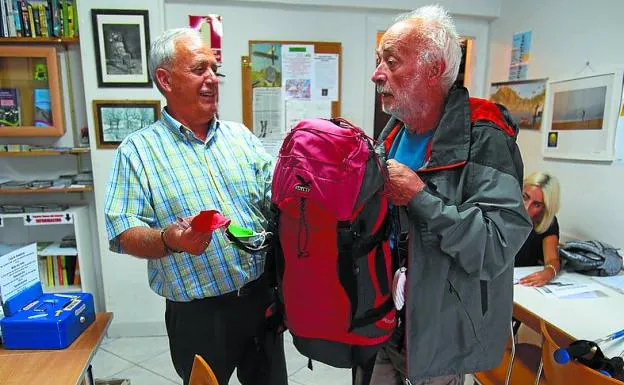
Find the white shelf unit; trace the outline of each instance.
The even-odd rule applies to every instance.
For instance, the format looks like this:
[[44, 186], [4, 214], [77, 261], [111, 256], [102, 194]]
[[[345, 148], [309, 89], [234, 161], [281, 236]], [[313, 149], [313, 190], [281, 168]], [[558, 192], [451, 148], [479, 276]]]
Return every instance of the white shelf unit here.
[[[80, 291], [93, 293], [96, 309], [103, 309], [99, 299], [94, 252], [94, 248], [92, 244], [92, 228], [89, 218], [89, 212], [87, 206], [73, 206], [66, 210], [56, 212], [34, 213], [4, 214], [0, 213], [0, 243], [13, 244], [33, 243], [38, 241], [59, 242], [66, 235], [74, 234], [76, 239], [76, 247], [78, 254], [78, 259], [81, 284], [77, 285], [48, 287], [44, 286], [44, 292], [71, 292]], [[50, 223], [31, 225], [27, 225], [27, 219], [37, 215], [60, 215], [64, 218], [71, 217], [71, 223]]]

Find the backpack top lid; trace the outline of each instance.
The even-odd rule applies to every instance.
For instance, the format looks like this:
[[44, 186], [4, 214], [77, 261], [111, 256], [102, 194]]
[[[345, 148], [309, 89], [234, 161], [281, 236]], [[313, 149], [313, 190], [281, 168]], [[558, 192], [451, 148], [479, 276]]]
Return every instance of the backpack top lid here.
[[566, 269], [589, 275], [600, 276], [608, 276], [617, 275], [622, 269], [623, 264], [622, 257], [615, 248], [608, 244], [595, 240], [584, 241], [576, 240], [567, 242], [564, 246], [559, 249], [559, 254], [564, 263]]
[[289, 198], [304, 198], [312, 200], [320, 204], [332, 213], [338, 221], [351, 219], [362, 185], [369, 156], [374, 155], [369, 139], [361, 129], [343, 120], [307, 119], [299, 122], [286, 137], [279, 153], [272, 182], [272, 202], [278, 206]]

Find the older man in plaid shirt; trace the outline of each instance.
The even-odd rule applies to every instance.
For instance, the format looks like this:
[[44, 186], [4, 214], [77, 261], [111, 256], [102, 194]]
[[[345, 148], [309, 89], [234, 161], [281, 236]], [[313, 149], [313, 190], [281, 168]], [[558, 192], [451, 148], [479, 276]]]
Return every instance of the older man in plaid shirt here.
[[[165, 318], [173, 363], [179, 375], [188, 383], [194, 355], [199, 353], [211, 365], [220, 383], [226, 384], [236, 367], [241, 384], [286, 384], [282, 342], [279, 338], [276, 349], [268, 354], [262, 343], [265, 339], [265, 311], [271, 300], [268, 286], [262, 277], [264, 266], [264, 255], [247, 253], [234, 248], [221, 232], [201, 233], [181, 224], [190, 222], [201, 210], [216, 209], [236, 224], [259, 232], [263, 230], [269, 210], [273, 161], [256, 137], [242, 124], [217, 120], [218, 84], [217, 62], [210, 49], [195, 30], [183, 28], [167, 31], [152, 43], [150, 54], [150, 74], [168, 102], [159, 121], [132, 134], [119, 146], [114, 159], [105, 205], [106, 223], [111, 251], [148, 259], [149, 286], [158, 294], [166, 298]], [[271, 364], [279, 369], [270, 373]]]

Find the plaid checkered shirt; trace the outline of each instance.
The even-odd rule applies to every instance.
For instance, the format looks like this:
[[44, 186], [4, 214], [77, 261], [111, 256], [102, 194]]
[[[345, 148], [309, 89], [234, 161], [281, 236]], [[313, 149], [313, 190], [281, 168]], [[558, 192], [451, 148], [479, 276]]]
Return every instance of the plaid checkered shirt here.
[[[200, 140], [188, 129], [174, 119], [163, 108], [160, 120], [128, 136], [116, 151], [105, 201], [106, 225], [110, 250], [123, 253], [118, 236], [129, 228], [142, 226], [160, 229], [175, 221], [177, 217], [184, 217], [196, 214], [202, 210], [217, 209], [235, 224], [260, 232], [266, 224], [266, 215], [269, 210], [273, 161], [260, 142], [243, 124], [214, 120], [210, 127], [205, 141]], [[149, 284], [156, 293], [173, 301], [187, 301], [229, 293], [259, 277], [264, 268], [264, 254], [247, 254], [233, 247], [221, 231], [215, 231], [211, 244], [201, 256], [193, 256], [187, 253], [177, 253], [158, 259], [148, 259]]]

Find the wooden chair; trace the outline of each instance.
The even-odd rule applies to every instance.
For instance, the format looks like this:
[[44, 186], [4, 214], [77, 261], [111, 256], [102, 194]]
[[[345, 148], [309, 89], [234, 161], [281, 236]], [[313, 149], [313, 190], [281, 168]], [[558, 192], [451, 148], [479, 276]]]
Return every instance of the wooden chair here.
[[189, 385], [219, 385], [216, 377], [212, 370], [205, 360], [199, 355], [195, 355], [190, 378]]
[[513, 332], [510, 328], [511, 334], [508, 343], [504, 351], [502, 360], [500, 365], [496, 368], [486, 371], [474, 373], [475, 378], [481, 385], [522, 385], [533, 384], [538, 370], [540, 359], [540, 347], [532, 344], [524, 343], [514, 344]]
[[553, 354], [561, 346], [568, 346], [570, 342], [570, 338], [559, 330], [543, 321], [541, 321], [541, 329], [544, 340], [542, 350], [543, 375], [541, 385], [579, 385], [583, 384], [600, 385], [622, 385], [622, 382], [604, 375], [601, 373], [586, 366], [573, 361], [563, 365], [556, 363]]

